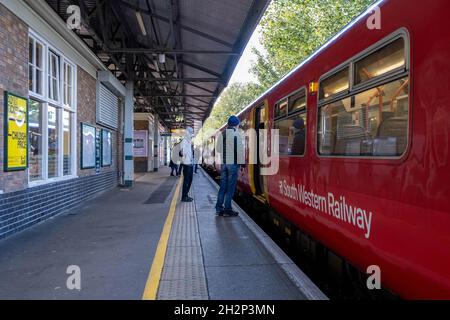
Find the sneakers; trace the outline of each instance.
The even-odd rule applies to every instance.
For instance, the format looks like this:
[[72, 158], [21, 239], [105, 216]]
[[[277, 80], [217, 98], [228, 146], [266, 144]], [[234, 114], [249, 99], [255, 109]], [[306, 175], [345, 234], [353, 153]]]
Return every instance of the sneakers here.
[[181, 201], [182, 202], [193, 202], [193, 199], [189, 197], [183, 197]]
[[216, 212], [216, 216], [221, 217], [235, 217], [239, 216], [239, 213], [232, 210], [230, 211], [228, 211]]

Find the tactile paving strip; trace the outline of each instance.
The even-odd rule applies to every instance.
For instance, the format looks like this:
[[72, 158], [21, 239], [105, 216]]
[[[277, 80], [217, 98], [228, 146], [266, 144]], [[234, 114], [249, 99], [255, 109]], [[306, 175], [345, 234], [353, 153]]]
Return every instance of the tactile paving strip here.
[[206, 300], [209, 298], [199, 233], [195, 201], [191, 203], [178, 203], [170, 236], [162, 275], [159, 287], [158, 296], [158, 300]]

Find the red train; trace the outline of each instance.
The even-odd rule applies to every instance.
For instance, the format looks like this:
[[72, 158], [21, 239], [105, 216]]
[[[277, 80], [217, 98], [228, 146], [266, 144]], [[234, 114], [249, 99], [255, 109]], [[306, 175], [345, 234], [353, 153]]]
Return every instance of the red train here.
[[[387, 0], [376, 3], [381, 11], [381, 29], [369, 29], [367, 23], [372, 10], [365, 13], [239, 114], [243, 129], [280, 129], [280, 162], [278, 175], [260, 176], [261, 164], [249, 165], [241, 172], [238, 185], [239, 191], [263, 202], [303, 233], [316, 240], [362, 272], [372, 265], [380, 266], [382, 285], [404, 299], [450, 299], [450, 29], [448, 22], [449, 0]], [[207, 143], [210, 151], [215, 139], [214, 135]], [[218, 172], [219, 166], [212, 164]]]

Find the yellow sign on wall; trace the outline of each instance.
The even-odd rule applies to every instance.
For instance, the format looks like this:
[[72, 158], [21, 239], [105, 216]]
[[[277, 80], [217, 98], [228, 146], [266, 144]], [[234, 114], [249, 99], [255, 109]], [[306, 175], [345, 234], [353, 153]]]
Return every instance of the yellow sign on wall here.
[[27, 169], [28, 165], [28, 100], [10, 93], [6, 92], [5, 97], [5, 162], [4, 160], [5, 171], [15, 171]]

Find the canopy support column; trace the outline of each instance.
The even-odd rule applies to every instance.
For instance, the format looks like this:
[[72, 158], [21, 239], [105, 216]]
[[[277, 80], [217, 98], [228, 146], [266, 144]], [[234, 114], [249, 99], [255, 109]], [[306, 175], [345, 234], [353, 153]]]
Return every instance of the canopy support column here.
[[124, 119], [124, 181], [125, 187], [132, 187], [134, 183], [134, 169], [133, 146], [133, 133], [134, 111], [134, 81], [127, 81], [126, 86], [125, 106]]

